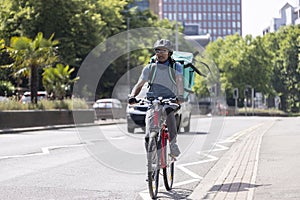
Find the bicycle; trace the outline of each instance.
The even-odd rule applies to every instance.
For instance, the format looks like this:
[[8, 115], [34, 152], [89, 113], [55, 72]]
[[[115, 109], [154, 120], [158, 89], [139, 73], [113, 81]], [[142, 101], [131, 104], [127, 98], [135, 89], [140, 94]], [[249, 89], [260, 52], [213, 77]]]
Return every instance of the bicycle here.
[[173, 185], [174, 177], [174, 163], [176, 159], [170, 155], [170, 149], [169, 145], [170, 141], [170, 138], [168, 133], [168, 129], [166, 123], [166, 117], [164, 112], [162, 112], [163, 107], [166, 106], [172, 107], [175, 111], [179, 110], [180, 106], [179, 104], [175, 103], [176, 99], [168, 99], [149, 97], [149, 94], [147, 94], [147, 102], [152, 110], [153, 114], [153, 123], [151, 123], [149, 141], [148, 140], [147, 157], [148, 179], [148, 187], [151, 198], [154, 199], [156, 198], [158, 193], [159, 181], [160, 169], [164, 170], [163, 171], [163, 178], [165, 187], [167, 191], [171, 190]]

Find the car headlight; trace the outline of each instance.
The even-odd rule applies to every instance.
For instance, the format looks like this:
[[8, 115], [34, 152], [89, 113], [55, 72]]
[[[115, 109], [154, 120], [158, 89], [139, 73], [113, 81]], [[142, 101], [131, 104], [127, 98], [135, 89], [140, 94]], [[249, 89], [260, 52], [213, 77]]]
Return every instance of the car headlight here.
[[134, 106], [128, 106], [127, 112], [134, 112], [135, 109]]

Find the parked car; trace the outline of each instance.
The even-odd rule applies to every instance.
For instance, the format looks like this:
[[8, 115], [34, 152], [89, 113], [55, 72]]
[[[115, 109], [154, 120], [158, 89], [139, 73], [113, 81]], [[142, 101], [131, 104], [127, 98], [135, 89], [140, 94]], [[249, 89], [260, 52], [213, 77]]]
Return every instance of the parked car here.
[[[136, 104], [130, 105], [128, 103], [127, 107], [127, 111], [126, 109], [127, 117], [127, 131], [130, 133], [134, 133], [135, 128], [140, 128], [145, 129], [145, 118], [148, 107], [147, 103], [138, 104], [140, 103]], [[181, 104], [181, 108], [175, 115], [177, 123], [177, 128], [178, 132], [183, 128], [184, 128], [184, 132], [189, 132], [190, 130], [190, 122], [192, 107], [189, 101], [185, 102]], [[136, 98], [138, 99], [140, 98], [144, 98], [146, 95], [147, 90], [148, 92], [147, 84], [145, 84], [142, 89], [140, 93]]]
[[[31, 92], [25, 92], [22, 96], [20, 100], [22, 103], [30, 103], [31, 101]], [[45, 91], [38, 91], [37, 94], [38, 101], [42, 99], [47, 99], [47, 92]]]
[[97, 119], [114, 119], [121, 118], [122, 116], [122, 110], [123, 112], [121, 101], [117, 99], [111, 98], [103, 98], [105, 99], [100, 99], [96, 101], [93, 105]]
[[8, 98], [4, 96], [0, 96], [0, 102], [5, 102], [9, 101], [9, 98]]

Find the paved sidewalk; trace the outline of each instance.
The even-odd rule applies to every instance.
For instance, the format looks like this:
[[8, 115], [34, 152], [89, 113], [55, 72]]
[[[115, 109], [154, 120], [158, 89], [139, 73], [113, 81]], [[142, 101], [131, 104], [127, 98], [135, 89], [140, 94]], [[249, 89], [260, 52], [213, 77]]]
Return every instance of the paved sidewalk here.
[[208, 173], [189, 197], [189, 199], [196, 200], [204, 199], [223, 200], [240, 200], [253, 199], [254, 189], [259, 186], [255, 184], [257, 174], [259, 154], [260, 147], [263, 135], [273, 126], [275, 121], [276, 120], [263, 124], [251, 131], [246, 133], [238, 139], [224, 155]]

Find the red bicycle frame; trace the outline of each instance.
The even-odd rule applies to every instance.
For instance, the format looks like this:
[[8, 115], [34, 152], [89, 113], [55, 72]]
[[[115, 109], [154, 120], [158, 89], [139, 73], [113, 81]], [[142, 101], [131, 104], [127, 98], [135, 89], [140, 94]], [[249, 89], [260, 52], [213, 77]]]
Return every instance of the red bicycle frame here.
[[[166, 157], [165, 153], [167, 152], [165, 151], [166, 145], [166, 140], [170, 140], [170, 138], [167, 130], [167, 126], [165, 122], [162, 125], [160, 136], [161, 142], [161, 155], [160, 153], [161, 166], [159, 167], [163, 168], [167, 167]], [[154, 114], [153, 123], [154, 127], [159, 127], [159, 112], [158, 110], [154, 110]]]

